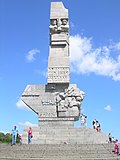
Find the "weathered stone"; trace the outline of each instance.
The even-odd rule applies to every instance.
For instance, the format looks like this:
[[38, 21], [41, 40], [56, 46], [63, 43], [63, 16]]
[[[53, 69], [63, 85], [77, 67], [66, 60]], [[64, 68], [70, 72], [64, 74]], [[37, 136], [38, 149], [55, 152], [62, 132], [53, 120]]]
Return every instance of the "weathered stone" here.
[[33, 85], [28, 85], [23, 93], [21, 98], [24, 103], [36, 113], [38, 114], [39, 120], [39, 124], [41, 120], [42, 121], [47, 121], [47, 122], [51, 121], [49, 118], [52, 118], [52, 121], [59, 121], [61, 122], [60, 118], [64, 118], [62, 121], [76, 121], [79, 119], [81, 103], [84, 97], [84, 92], [79, 89], [76, 84], [69, 84], [70, 80], [70, 75], [69, 54], [69, 31], [68, 14], [68, 10], [63, 6], [62, 2], [53, 2], [51, 3], [50, 24], [50, 52], [48, 62], [48, 84], [44, 85], [45, 84]]
[[[74, 121], [79, 120], [81, 105], [85, 95], [85, 93], [78, 88], [76, 84], [70, 84], [70, 76], [69, 53], [69, 31], [68, 14], [68, 10], [64, 8], [62, 2], [51, 2], [50, 25], [50, 50], [48, 62], [48, 84], [28, 85], [27, 86], [21, 98], [24, 103], [38, 115], [38, 127], [33, 128], [33, 135], [32, 143], [49, 144], [59, 144], [68, 143], [72, 144], [91, 143], [106, 143], [107, 138], [104, 134], [95, 132], [95, 130], [87, 128], [78, 128], [74, 127]], [[25, 128], [23, 135], [23, 143], [27, 143], [27, 132], [28, 128]]]
[[55, 2], [51, 3], [50, 22], [50, 52], [48, 62], [48, 83], [69, 83], [70, 81], [70, 73], [69, 54], [69, 29], [68, 14], [68, 10], [63, 6], [62, 2]]
[[[42, 145], [35, 144], [31, 145], [20, 145], [12, 146], [9, 144], [1, 144], [0, 142], [0, 160], [120, 160], [120, 156], [117, 155], [111, 152], [114, 147], [114, 144], [73, 144], [75, 145], [67, 144], [60, 144], [62, 145], [53, 144], [51, 145], [51, 141], [53, 140], [49, 140], [49, 142], [50, 144], [44, 144], [46, 140], [42, 140]], [[39, 143], [39, 140], [38, 141]]]

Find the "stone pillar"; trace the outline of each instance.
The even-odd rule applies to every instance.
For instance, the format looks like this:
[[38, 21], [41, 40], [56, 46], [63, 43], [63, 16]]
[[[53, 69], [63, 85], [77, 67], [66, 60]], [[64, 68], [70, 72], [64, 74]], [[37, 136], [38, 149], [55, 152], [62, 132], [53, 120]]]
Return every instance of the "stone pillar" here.
[[48, 83], [69, 83], [70, 81], [70, 74], [69, 55], [69, 29], [68, 14], [68, 10], [64, 7], [62, 2], [53, 2], [51, 3], [50, 22], [50, 51], [48, 61]]

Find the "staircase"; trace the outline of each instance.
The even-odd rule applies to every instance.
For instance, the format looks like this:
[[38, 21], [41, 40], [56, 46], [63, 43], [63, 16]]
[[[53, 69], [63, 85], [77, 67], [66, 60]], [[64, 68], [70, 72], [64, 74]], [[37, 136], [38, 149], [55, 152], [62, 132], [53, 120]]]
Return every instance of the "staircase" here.
[[19, 145], [19, 144], [12, 146], [9, 144], [0, 144], [0, 160], [120, 160], [120, 156], [113, 153], [112, 154], [112, 150], [114, 146], [114, 144], [72, 144], [37, 144], [25, 145], [27, 144]]
[[[33, 134], [32, 143], [35, 144], [65, 144], [63, 143], [72, 144], [105, 144], [108, 139], [108, 138], [104, 133], [100, 132], [98, 132], [94, 129], [86, 127], [82, 127], [66, 126], [57, 126], [59, 125], [50, 126], [46, 125], [46, 126], [35, 127], [31, 129], [33, 129]], [[26, 128], [23, 133], [23, 143], [26, 144], [28, 143], [27, 136], [28, 128]]]

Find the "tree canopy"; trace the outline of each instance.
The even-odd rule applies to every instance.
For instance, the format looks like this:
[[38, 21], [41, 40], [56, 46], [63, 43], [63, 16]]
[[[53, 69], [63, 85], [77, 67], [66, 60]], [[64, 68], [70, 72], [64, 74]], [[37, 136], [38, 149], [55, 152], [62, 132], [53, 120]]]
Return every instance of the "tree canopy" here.
[[[9, 133], [5, 133], [7, 134], [0, 132], [0, 143], [11, 143], [12, 139], [12, 135]], [[17, 138], [16, 143], [19, 143], [19, 138], [17, 134]]]

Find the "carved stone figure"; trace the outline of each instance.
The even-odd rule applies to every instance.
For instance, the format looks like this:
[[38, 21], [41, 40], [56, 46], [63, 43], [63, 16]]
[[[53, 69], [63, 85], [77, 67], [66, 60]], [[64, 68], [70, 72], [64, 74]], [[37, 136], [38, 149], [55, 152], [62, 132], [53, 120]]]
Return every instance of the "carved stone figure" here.
[[67, 32], [68, 34], [69, 30], [68, 19], [63, 19], [57, 18], [59, 19], [51, 19], [50, 22], [50, 34], [60, 33], [63, 32], [61, 33], [66, 33]]
[[[58, 107], [58, 116], [61, 117], [65, 116], [66, 113], [66, 117], [70, 117], [70, 116], [75, 118], [75, 120], [78, 120], [79, 118], [80, 113], [80, 109], [81, 103], [85, 95], [86, 94], [82, 91], [81, 91], [77, 88], [75, 88], [75, 86], [73, 87], [69, 87], [66, 89], [64, 90], [66, 91], [59, 93], [59, 91], [56, 95], [56, 104]], [[75, 109], [75, 113], [74, 111]], [[71, 113], [72, 111], [72, 115]]]
[[50, 22], [51, 26], [50, 24], [50, 33], [52, 34], [57, 32], [57, 28], [58, 28], [57, 24], [57, 20], [56, 19], [52, 19]]

